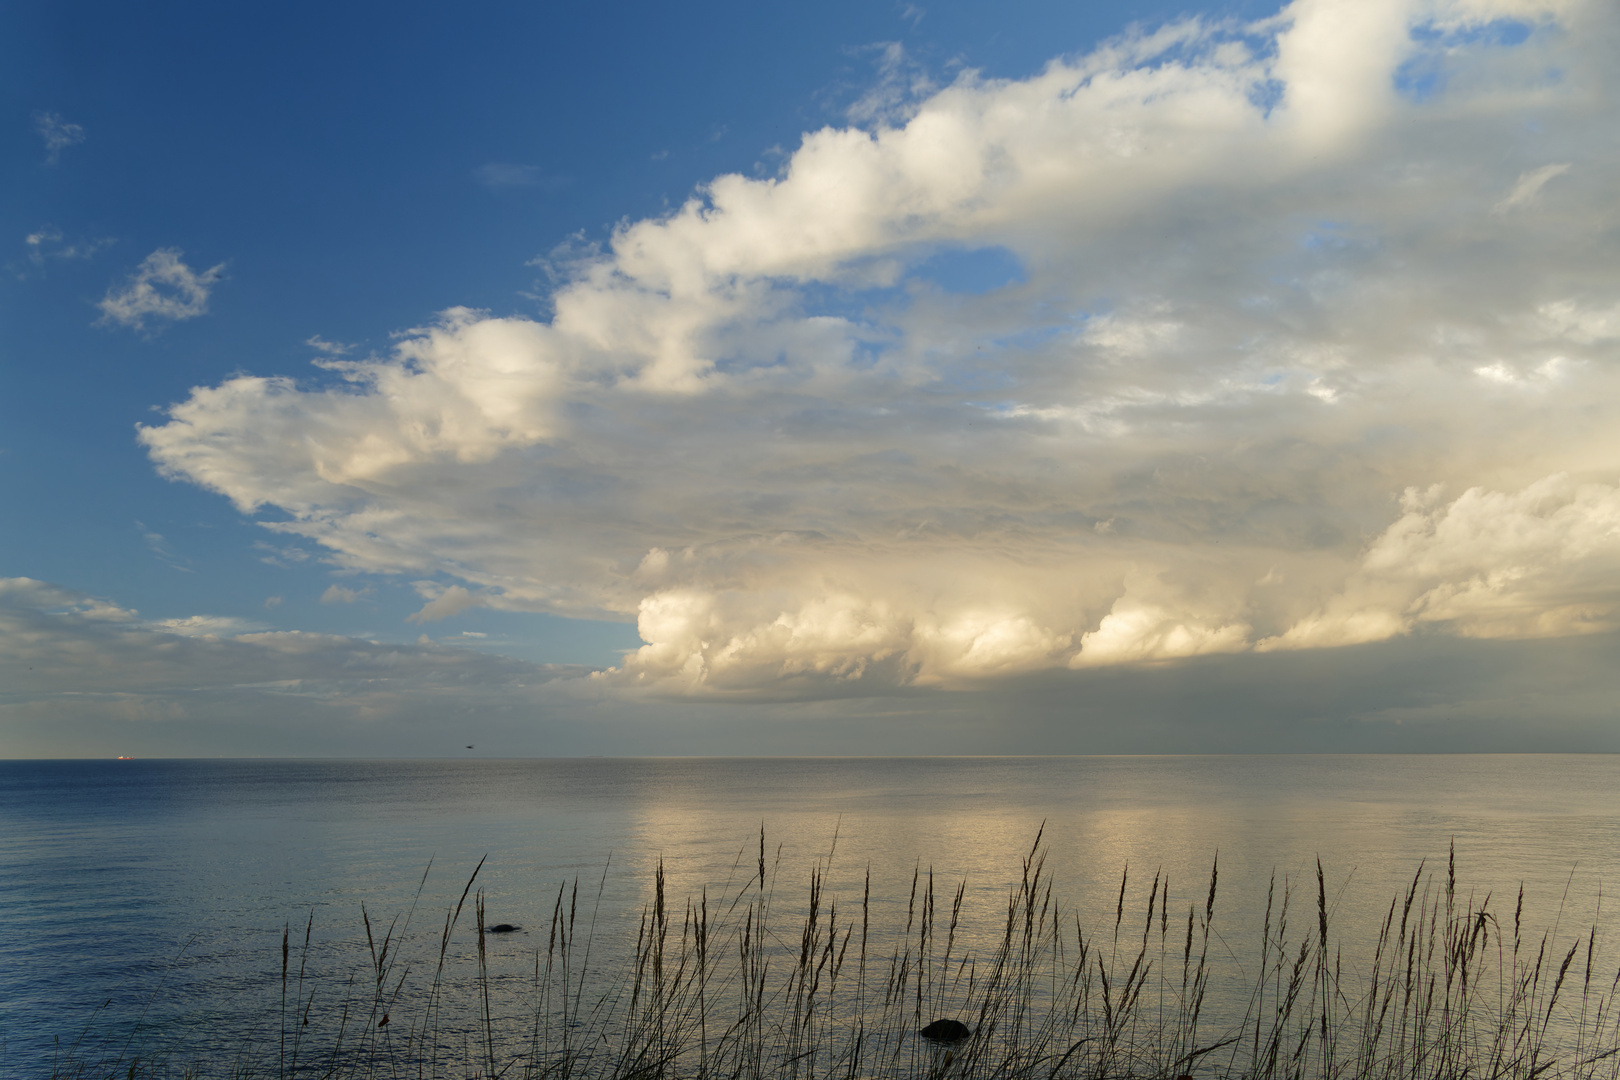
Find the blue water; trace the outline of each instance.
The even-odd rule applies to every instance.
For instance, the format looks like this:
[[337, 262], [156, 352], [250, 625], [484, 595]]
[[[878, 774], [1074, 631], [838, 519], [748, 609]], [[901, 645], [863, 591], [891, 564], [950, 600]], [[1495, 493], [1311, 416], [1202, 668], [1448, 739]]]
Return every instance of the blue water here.
[[1132, 898], [1157, 874], [1168, 874], [1175, 903], [1201, 902], [1218, 852], [1221, 926], [1234, 953], [1256, 934], [1271, 879], [1314, 884], [1316, 859], [1323, 861], [1338, 930], [1369, 933], [1423, 861], [1442, 868], [1453, 843], [1461, 888], [1510, 898], [1524, 884], [1528, 922], [1604, 923], [1598, 896], [1620, 876], [1620, 756], [1243, 756], [920, 759], [613, 759], [453, 761], [0, 761], [0, 1075], [31, 1076], [47, 1070], [57, 1042], [118, 1037], [230, 1047], [267, 1033], [266, 996], [278, 992], [284, 926], [299, 945], [309, 924], [314, 962], [328, 976], [353, 969], [366, 946], [362, 904], [378, 932], [416, 907], [406, 938], [434, 944], [476, 865], [490, 920], [524, 925], [529, 932], [501, 940], [499, 961], [516, 970], [533, 961], [560, 884], [578, 879], [605, 954], [627, 947], [661, 859], [674, 897], [722, 892], [754, 872], [762, 826], [771, 868], [783, 897], [795, 897], [813, 866], [826, 865], [834, 894], [857, 898], [870, 872], [875, 924], [903, 916], [914, 870], [968, 885], [966, 914], [994, 934], [997, 908], [1040, 829], [1058, 895], [1085, 921], [1111, 920], [1127, 866]]

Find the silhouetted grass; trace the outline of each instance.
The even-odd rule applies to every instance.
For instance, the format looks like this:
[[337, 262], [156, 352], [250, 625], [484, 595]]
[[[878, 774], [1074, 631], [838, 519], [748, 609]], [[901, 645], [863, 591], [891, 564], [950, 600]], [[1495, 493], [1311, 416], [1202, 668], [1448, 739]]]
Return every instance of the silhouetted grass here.
[[[1565, 941], [1558, 927], [1533, 935], [1522, 924], [1522, 888], [1511, 915], [1458, 897], [1453, 859], [1441, 874], [1419, 867], [1407, 889], [1392, 899], [1375, 941], [1348, 943], [1362, 967], [1348, 971], [1332, 928], [1323, 868], [1307, 886], [1272, 879], [1256, 957], [1225, 956], [1215, 926], [1219, 874], [1213, 866], [1201, 901], [1173, 910], [1168, 880], [1155, 876], [1139, 907], [1123, 874], [1111, 925], [1089, 929], [1053, 895], [1038, 835], [1006, 900], [989, 947], [964, 947], [963, 885], [938, 893], [931, 873], [914, 873], [903, 926], [874, 928], [870, 882], [842, 904], [828, 892], [826, 863], [811, 870], [803, 909], [780, 917], [763, 833], [723, 893], [671, 902], [659, 864], [633, 948], [606, 957], [593, 932], [601, 885], [583, 920], [578, 881], [558, 890], [544, 939], [531, 927], [533, 971], [523, 978], [492, 972], [477, 869], [439, 932], [437, 954], [408, 961], [399, 952], [416, 907], [383, 929], [362, 912], [368, 952], [362, 974], [332, 987], [308, 976], [311, 928], [283, 933], [278, 1038], [245, 1046], [228, 1061], [183, 1058], [183, 1049], [145, 1061], [126, 1045], [104, 1052], [62, 1051], [52, 1075], [63, 1080], [203, 1075], [255, 1078], [509, 1077], [536, 1080], [956, 1080], [1087, 1080], [1194, 1077], [1496, 1080], [1620, 1076], [1619, 975], [1601, 976], [1598, 926]], [[937, 1017], [960, 1019], [973, 1035], [952, 1047], [935, 1046], [917, 1032]], [[451, 942], [468, 931], [476, 935], [476, 971], [452, 971]]]

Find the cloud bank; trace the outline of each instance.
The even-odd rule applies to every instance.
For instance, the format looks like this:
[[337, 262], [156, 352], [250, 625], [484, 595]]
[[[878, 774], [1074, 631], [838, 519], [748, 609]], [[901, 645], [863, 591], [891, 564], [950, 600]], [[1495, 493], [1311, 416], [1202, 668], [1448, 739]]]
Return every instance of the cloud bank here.
[[0, 578], [0, 727], [8, 733], [8, 754], [38, 753], [107, 755], [138, 746], [145, 752], [287, 751], [290, 744], [278, 734], [304, 727], [315, 752], [391, 752], [389, 739], [417, 727], [430, 733], [430, 750], [442, 754], [455, 745], [457, 720], [472, 710], [487, 713], [520, 711], [533, 722], [539, 688], [562, 676], [586, 674], [582, 669], [548, 667], [429, 643], [403, 646], [326, 634], [264, 630], [230, 618], [201, 615], [151, 622], [110, 601], [29, 578]]
[[1612, 5], [1576, 0], [1302, 0], [1251, 26], [1190, 20], [1116, 40], [1018, 81], [966, 74], [929, 96], [808, 134], [774, 178], [718, 177], [668, 216], [622, 224], [600, 252], [563, 252], [550, 321], [453, 309], [366, 360], [323, 358], [313, 379], [245, 374], [195, 391], [139, 435], [161, 471], [220, 493], [275, 531], [319, 542], [341, 568], [418, 580], [424, 622], [473, 607], [636, 620], [645, 645], [600, 679], [662, 693], [815, 698], [904, 686], [966, 688], [1009, 676], [1224, 654], [1354, 646], [1419, 633], [1481, 638], [1571, 635], [1620, 626], [1620, 402], [1614, 56], [1620, 21]]
[[213, 756], [569, 756], [583, 754], [965, 754], [1354, 751], [1614, 751], [1620, 748], [1611, 713], [1620, 685], [1620, 633], [1510, 643], [1437, 636], [1328, 650], [1290, 650], [1195, 658], [1170, 666], [1103, 664], [1085, 670], [1036, 672], [1022, 678], [1014, 695], [994, 680], [962, 691], [899, 686], [878, 700], [852, 682], [815, 700], [750, 700], [747, 708], [716, 709], [711, 698], [665, 699], [655, 708], [583, 668], [538, 665], [450, 646], [482, 637], [465, 632], [438, 643], [390, 644], [334, 635], [266, 630], [245, 620], [205, 615], [150, 621], [114, 602], [24, 577], [0, 580], [0, 750], [10, 757]]

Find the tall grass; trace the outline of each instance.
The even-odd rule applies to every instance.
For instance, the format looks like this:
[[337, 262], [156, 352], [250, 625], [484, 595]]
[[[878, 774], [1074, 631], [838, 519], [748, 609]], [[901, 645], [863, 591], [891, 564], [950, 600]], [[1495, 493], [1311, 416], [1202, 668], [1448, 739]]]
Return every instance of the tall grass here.
[[[437, 935], [437, 954], [410, 959], [400, 955], [416, 906], [383, 929], [362, 910], [368, 948], [362, 972], [336, 987], [308, 977], [311, 923], [300, 947], [290, 926], [282, 937], [279, 1036], [221, 1060], [64, 1054], [53, 1075], [60, 1078], [221, 1075], [240, 1078], [507, 1077], [537, 1080], [887, 1080], [1086, 1080], [1197, 1077], [1482, 1080], [1620, 1076], [1619, 972], [1605, 977], [1599, 929], [1527, 931], [1522, 888], [1510, 912], [1459, 895], [1453, 858], [1441, 874], [1422, 867], [1390, 904], [1374, 940], [1342, 942], [1334, 935], [1325, 874], [1319, 862], [1312, 882], [1271, 881], [1256, 956], [1231, 955], [1217, 927], [1218, 867], [1183, 911], [1162, 875], [1143, 888], [1122, 874], [1111, 923], [1089, 928], [1054, 895], [1038, 835], [991, 931], [963, 926], [964, 886], [939, 889], [931, 872], [914, 873], [903, 925], [876, 927], [869, 872], [858, 897], [833, 897], [826, 863], [817, 863], [791, 915], [778, 912], [779, 859], [768, 859], [764, 833], [725, 889], [675, 902], [658, 865], [632, 949], [594, 940], [602, 884], [582, 899], [578, 880], [558, 889], [544, 934], [531, 927], [532, 967], [524, 976], [493, 970], [477, 869]], [[919, 1038], [918, 1029], [936, 1018], [960, 1019], [973, 1035], [950, 1048]], [[457, 964], [450, 946], [476, 934], [476, 963]]]

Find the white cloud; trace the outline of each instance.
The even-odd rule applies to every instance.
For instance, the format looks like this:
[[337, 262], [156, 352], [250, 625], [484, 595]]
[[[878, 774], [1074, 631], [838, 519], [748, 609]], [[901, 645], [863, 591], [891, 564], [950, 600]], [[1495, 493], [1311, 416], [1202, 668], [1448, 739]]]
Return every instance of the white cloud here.
[[1408, 55], [1411, 22], [1415, 6], [1406, 0], [1298, 0], [1288, 9], [1292, 25], [1278, 35], [1275, 75], [1284, 85], [1282, 115], [1295, 134], [1297, 149], [1321, 149], [1330, 153], [1350, 140], [1356, 140], [1386, 118], [1395, 103], [1394, 73]]
[[[720, 176], [670, 215], [622, 224], [602, 251], [574, 245], [551, 260], [553, 314], [547, 322], [454, 309], [366, 361], [321, 361], [345, 386], [246, 375], [198, 390], [140, 436], [161, 470], [226, 495], [244, 512], [276, 508], [270, 529], [322, 545], [341, 568], [427, 580], [419, 622], [482, 606], [636, 620], [646, 645], [597, 683], [694, 693], [839, 695], [866, 687], [959, 686], [1047, 669], [1135, 664], [1252, 649], [1371, 641], [1416, 631], [1531, 636], [1609, 625], [1620, 602], [1602, 583], [1612, 540], [1596, 522], [1620, 470], [1616, 353], [1620, 271], [1600, 239], [1620, 165], [1606, 36], [1620, 31], [1612, 5], [1305, 0], [1252, 27], [1189, 20], [1117, 40], [1019, 81], [966, 75], [868, 129], [830, 127], [807, 134], [778, 177]], [[1418, 542], [1429, 570], [1403, 577], [1377, 561], [1403, 528], [1450, 536], [1472, 506], [1397, 508], [1396, 494], [1433, 485], [1490, 493], [1535, 542], [1502, 534], [1469, 553], [1450, 539]], [[945, 292], [929, 274], [937, 261], [991, 250], [1017, 260], [1023, 280], [979, 295]], [[1475, 31], [1495, 17], [1524, 19], [1529, 36], [1512, 46]], [[1538, 524], [1543, 488], [1571, 482], [1570, 510]], [[1419, 94], [1402, 81], [1415, 63], [1431, 74]], [[1556, 174], [1557, 199], [1534, 196]]]
[[1141, 602], [1127, 594], [1119, 599], [1095, 630], [1082, 637], [1080, 650], [1069, 663], [1074, 667], [1173, 659], [1205, 654], [1242, 651], [1249, 643], [1249, 626], [1237, 621], [1222, 624], [1218, 616], [1213, 622], [1189, 617], [1190, 612]]
[[329, 341], [318, 335], [313, 335], [309, 338], [304, 343], [325, 357], [338, 358], [353, 350], [353, 345]]
[[153, 631], [190, 638], [213, 638], [230, 637], [265, 629], [262, 624], [230, 616], [194, 615], [150, 622], [149, 626]]
[[458, 585], [443, 587], [431, 582], [416, 582], [417, 590], [430, 600], [420, 610], [407, 617], [410, 622], [423, 623], [451, 617], [471, 608], [479, 606], [484, 602], [483, 598]]
[[111, 287], [98, 305], [103, 314], [100, 322], [113, 323], [144, 330], [148, 320], [185, 321], [206, 314], [209, 295], [213, 287], [224, 275], [224, 262], [198, 274], [185, 264], [178, 249], [160, 248], [149, 255], [123, 285]]
[[1403, 514], [1369, 548], [1340, 596], [1278, 637], [1261, 643], [1262, 648], [1310, 647], [1378, 640], [1435, 624], [1467, 637], [1543, 637], [1607, 631], [1620, 625], [1620, 485], [1582, 482], [1557, 474], [1512, 493], [1472, 488], [1447, 503], [1438, 485], [1426, 490], [1408, 489], [1402, 497]]
[[25, 243], [28, 247], [31, 261], [42, 262], [44, 258], [44, 251], [59, 244], [62, 240], [62, 233], [53, 227], [47, 226], [25, 236]]
[[352, 604], [373, 594], [373, 590], [369, 585], [357, 590], [345, 587], [334, 583], [327, 588], [319, 599], [322, 604]]
[[36, 132], [45, 143], [47, 152], [46, 164], [53, 165], [58, 163], [61, 151], [70, 146], [83, 142], [85, 137], [84, 129], [80, 124], [67, 122], [56, 112], [43, 111], [32, 114]]
[[138, 613], [117, 606], [107, 601], [31, 578], [0, 578], [0, 610], [36, 611], [42, 614], [73, 620], [85, 624], [109, 624], [132, 623], [138, 621]]

